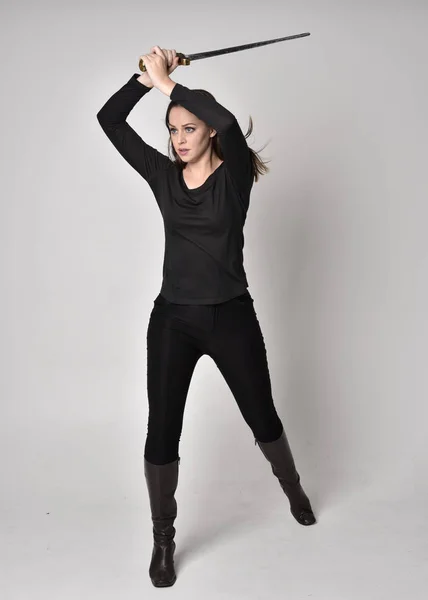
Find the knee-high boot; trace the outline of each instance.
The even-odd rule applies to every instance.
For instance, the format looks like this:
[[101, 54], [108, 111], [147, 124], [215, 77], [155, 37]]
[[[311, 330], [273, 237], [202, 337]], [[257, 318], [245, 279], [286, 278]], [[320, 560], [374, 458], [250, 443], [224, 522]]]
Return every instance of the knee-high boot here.
[[255, 437], [255, 443], [258, 444], [262, 452], [266, 458], [271, 464], [272, 471], [277, 478], [290, 503], [290, 510], [295, 519], [302, 525], [313, 525], [316, 521], [310, 502], [301, 485], [300, 480], [300, 476], [296, 469], [295, 464], [284, 428], [281, 435], [277, 440], [270, 442], [260, 442]]
[[144, 459], [144, 470], [149, 496], [153, 528], [153, 538], [154, 542], [149, 574], [154, 587], [164, 587], [173, 585], [176, 580], [176, 576], [173, 557], [176, 545], [174, 539], [176, 531], [173, 524], [177, 515], [177, 504], [174, 495], [177, 488], [180, 458], [172, 462], [160, 465], [153, 464]]

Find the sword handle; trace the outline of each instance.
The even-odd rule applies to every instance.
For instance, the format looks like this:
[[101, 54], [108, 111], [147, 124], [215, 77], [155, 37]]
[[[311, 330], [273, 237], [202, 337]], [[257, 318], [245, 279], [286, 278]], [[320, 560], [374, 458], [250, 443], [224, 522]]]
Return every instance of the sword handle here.
[[[190, 65], [190, 59], [189, 59], [182, 53], [180, 53], [176, 52], [176, 56], [178, 56], [180, 60], [179, 61], [178, 66], [186, 66]], [[142, 72], [145, 72], [146, 70], [143, 59], [139, 59], [139, 67]]]

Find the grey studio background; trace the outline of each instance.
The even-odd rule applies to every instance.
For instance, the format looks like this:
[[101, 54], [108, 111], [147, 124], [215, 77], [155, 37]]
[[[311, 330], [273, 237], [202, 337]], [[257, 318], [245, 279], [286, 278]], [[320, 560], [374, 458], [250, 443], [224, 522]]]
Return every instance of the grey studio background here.
[[[245, 134], [251, 114], [255, 127], [247, 142], [269, 162], [270, 172], [254, 185], [245, 230], [244, 264], [266, 344], [274, 398], [319, 523], [306, 529], [293, 520], [286, 498], [255, 442], [215, 364], [206, 355], [198, 362], [189, 391], [180, 448], [176, 553], [177, 583], [164, 594], [176, 598], [238, 599], [311, 598], [330, 600], [425, 598], [427, 583], [427, 341], [428, 337], [427, 226], [427, 3], [422, 1], [282, 1], [201, 4], [192, 0], [184, 4], [127, 2], [8, 2], [1, 5], [2, 90], [1, 307], [1, 398], [0, 595], [4, 600], [154, 598], [161, 594], [147, 576], [152, 547], [151, 521], [142, 465], [147, 415], [146, 374], [146, 333], [150, 312], [161, 285], [164, 233], [161, 215], [148, 184], [118, 155], [95, 118], [100, 107], [138, 70], [138, 58], [154, 45], [191, 53], [307, 32], [312, 36], [181, 66], [170, 77], [189, 87], [205, 87], [236, 116]], [[163, 121], [169, 99], [155, 88], [131, 111], [128, 121], [148, 143], [166, 154], [168, 135]]]

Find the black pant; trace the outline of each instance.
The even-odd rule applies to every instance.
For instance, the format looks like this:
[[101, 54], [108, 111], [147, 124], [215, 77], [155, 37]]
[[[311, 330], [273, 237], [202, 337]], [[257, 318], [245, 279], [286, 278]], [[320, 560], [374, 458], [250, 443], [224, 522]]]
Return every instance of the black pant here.
[[283, 426], [274, 406], [265, 345], [251, 295], [247, 292], [221, 304], [203, 305], [183, 305], [171, 303], [159, 294], [155, 301], [150, 317], [147, 333], [147, 385], [149, 408], [148, 426], [144, 457], [153, 464], [166, 464], [179, 458], [179, 445], [186, 399], [193, 371], [200, 357], [207, 354], [214, 360], [230, 389], [246, 422], [257, 440], [268, 442], [278, 439], [282, 432]]

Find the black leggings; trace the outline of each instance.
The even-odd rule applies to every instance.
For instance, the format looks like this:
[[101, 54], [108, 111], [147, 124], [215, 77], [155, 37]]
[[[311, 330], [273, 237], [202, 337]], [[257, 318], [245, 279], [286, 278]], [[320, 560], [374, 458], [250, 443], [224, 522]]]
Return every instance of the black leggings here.
[[242, 295], [220, 304], [202, 305], [183, 305], [171, 303], [159, 294], [155, 301], [150, 317], [147, 333], [147, 385], [149, 409], [147, 435], [144, 453], [146, 460], [154, 464], [166, 464], [179, 458], [179, 444], [187, 395], [192, 375], [198, 359], [206, 353], [212, 358], [221, 372], [235, 399], [242, 415], [252, 432], [254, 438], [263, 442], [274, 441], [280, 437], [283, 427], [273, 402], [265, 344], [251, 296], [247, 291]]

